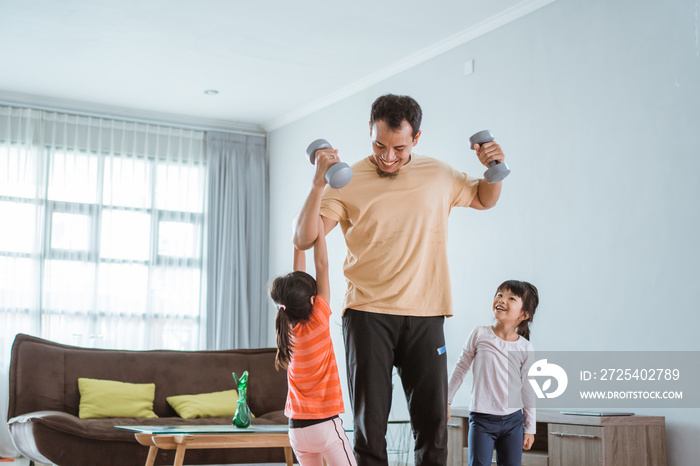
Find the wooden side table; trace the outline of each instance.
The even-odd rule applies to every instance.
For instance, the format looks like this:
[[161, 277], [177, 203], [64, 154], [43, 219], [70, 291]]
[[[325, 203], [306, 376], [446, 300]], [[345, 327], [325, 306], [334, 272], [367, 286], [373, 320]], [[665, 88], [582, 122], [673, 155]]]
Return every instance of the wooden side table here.
[[[533, 448], [523, 452], [523, 466], [587, 466], [591, 465], [614, 466], [666, 466], [665, 420], [663, 416], [593, 416], [562, 414], [554, 410], [536, 410], [537, 431]], [[462, 466], [467, 464], [468, 452], [468, 417], [469, 413], [467, 408], [453, 407], [448, 425], [448, 466]]]

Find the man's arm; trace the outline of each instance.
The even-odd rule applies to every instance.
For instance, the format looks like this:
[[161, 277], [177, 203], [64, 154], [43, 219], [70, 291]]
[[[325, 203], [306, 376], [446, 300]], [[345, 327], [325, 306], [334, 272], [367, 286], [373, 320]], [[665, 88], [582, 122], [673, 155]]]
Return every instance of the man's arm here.
[[[311, 189], [301, 209], [295, 218], [293, 224], [293, 243], [296, 248], [303, 250], [311, 248], [319, 235], [321, 233], [319, 229], [320, 207], [324, 188], [326, 183], [325, 179], [325, 175], [329, 167], [339, 161], [337, 154], [338, 151], [334, 149], [321, 149], [316, 152], [316, 170]], [[324, 219], [324, 225], [325, 231], [322, 232], [325, 236], [338, 222], [328, 219]]]
[[[491, 184], [487, 183], [485, 179], [481, 179], [478, 184], [477, 193], [469, 206], [478, 210], [484, 210], [489, 209], [496, 205], [501, 193], [502, 186], [502, 182], [493, 183]], [[500, 163], [504, 162], [505, 156], [499, 144], [495, 142], [490, 142], [483, 145], [475, 145], [476, 152], [481, 163], [488, 168], [490, 163], [493, 161]]]
[[500, 197], [502, 182], [493, 183], [491, 184], [487, 183], [485, 179], [480, 179], [479, 182], [476, 195], [471, 202], [470, 207], [479, 210], [485, 210], [494, 207]]

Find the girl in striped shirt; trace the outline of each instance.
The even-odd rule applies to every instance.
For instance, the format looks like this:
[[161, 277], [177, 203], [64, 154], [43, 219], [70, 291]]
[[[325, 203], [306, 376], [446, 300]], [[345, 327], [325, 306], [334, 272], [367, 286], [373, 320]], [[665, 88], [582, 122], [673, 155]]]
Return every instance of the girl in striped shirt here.
[[[274, 279], [270, 287], [270, 295], [278, 309], [275, 322], [278, 352], [276, 358], [276, 366], [288, 369], [288, 393], [284, 414], [289, 418], [289, 433], [290, 443], [301, 466], [322, 466], [324, 457], [329, 466], [351, 465], [356, 466], [356, 461], [339, 416], [344, 410], [341, 388], [329, 327], [330, 310], [330, 290], [325, 235], [320, 233], [314, 244], [314, 255], [316, 279], [305, 272], [305, 252], [294, 249], [294, 272]], [[320, 218], [319, 232], [324, 232]]]

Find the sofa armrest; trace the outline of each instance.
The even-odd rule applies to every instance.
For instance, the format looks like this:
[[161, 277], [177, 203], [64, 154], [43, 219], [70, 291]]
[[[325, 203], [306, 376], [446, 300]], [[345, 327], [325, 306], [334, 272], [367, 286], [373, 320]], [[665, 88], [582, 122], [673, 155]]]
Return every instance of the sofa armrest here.
[[80, 424], [81, 420], [75, 416], [64, 412], [63, 411], [39, 411], [20, 415], [8, 420], [8, 424], [12, 432], [14, 426], [29, 424], [36, 422], [50, 427], [69, 432], [74, 432], [81, 429]]
[[8, 426], [15, 446], [22, 455], [35, 462], [47, 464], [52, 464], [52, 461], [43, 456], [39, 451], [33, 432], [33, 419], [51, 415], [56, 415], [71, 416], [64, 413], [53, 411], [42, 411], [18, 416], [8, 420]]

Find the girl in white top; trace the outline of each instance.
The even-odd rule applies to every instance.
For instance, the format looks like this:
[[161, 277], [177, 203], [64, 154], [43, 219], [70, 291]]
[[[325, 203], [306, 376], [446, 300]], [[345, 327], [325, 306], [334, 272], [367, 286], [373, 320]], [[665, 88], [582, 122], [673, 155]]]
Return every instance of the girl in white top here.
[[[468, 440], [469, 466], [491, 465], [493, 451], [495, 446], [499, 466], [521, 466], [522, 449], [529, 450], [534, 440], [535, 428], [535, 406], [533, 394], [526, 382], [528, 370], [532, 363], [534, 349], [529, 341], [530, 328], [539, 300], [537, 288], [529, 283], [510, 279], [499, 286], [494, 298], [492, 308], [495, 318], [495, 325], [475, 328], [466, 340], [461, 354], [450, 376], [448, 391], [448, 419], [449, 406], [471, 367], [473, 373]], [[512, 391], [509, 397], [509, 382]]]

